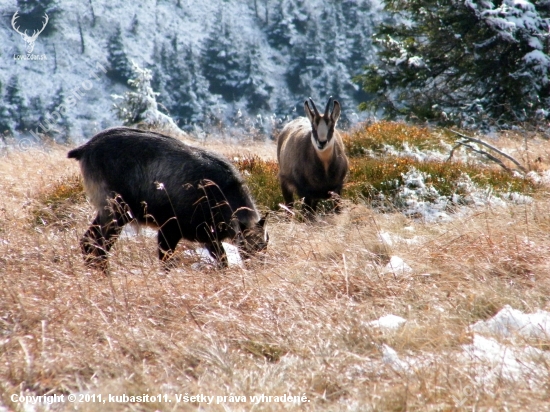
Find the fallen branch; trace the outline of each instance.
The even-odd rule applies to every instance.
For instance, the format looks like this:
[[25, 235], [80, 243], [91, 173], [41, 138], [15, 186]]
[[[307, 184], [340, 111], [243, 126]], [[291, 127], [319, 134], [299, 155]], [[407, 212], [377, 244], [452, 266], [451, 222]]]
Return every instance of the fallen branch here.
[[511, 156], [505, 153], [499, 149], [480, 139], [471, 137], [450, 129], [448, 130], [464, 139], [466, 141], [458, 141], [456, 146], [451, 150], [450, 155], [448, 161], [451, 159], [455, 149], [462, 145], [467, 147], [476, 152], [485, 156], [491, 160], [494, 161], [502, 167], [509, 172], [511, 171], [502, 161], [489, 153], [485, 151], [478, 149], [473, 148], [472, 146], [467, 144], [469, 142], [476, 143], [484, 146], [494, 151], [500, 155], [506, 158], [512, 162], [523, 172], [527, 171], [518, 161]]
[[501, 160], [494, 156], [489, 153], [479, 149], [477, 149], [470, 145], [466, 142], [458, 142], [456, 146], [452, 149], [449, 157], [446, 161], [450, 161], [454, 152], [454, 150], [461, 146], [464, 146], [470, 149], [475, 152], [483, 155], [487, 157], [488, 159], [493, 161], [503, 168], [505, 170], [511, 174], [512, 170], [504, 164]]

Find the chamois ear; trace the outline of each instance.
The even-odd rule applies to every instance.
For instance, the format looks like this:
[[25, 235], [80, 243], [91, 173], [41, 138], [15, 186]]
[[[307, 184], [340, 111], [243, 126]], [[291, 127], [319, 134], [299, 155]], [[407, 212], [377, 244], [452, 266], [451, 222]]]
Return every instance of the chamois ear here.
[[334, 103], [333, 109], [330, 116], [335, 125], [336, 124], [340, 116], [341, 110], [339, 102], [335, 100]]
[[304, 106], [305, 112], [309, 120], [313, 123], [314, 119], [314, 114], [309, 106], [309, 104], [307, 100], [306, 100], [304, 104]]

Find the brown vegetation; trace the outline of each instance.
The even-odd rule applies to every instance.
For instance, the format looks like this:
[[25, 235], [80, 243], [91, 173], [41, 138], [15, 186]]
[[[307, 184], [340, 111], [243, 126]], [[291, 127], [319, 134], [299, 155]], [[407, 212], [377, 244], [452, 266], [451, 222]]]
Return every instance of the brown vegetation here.
[[[460, 361], [460, 354], [473, 337], [466, 327], [477, 320], [490, 318], [507, 303], [526, 312], [549, 309], [550, 210], [545, 188], [538, 188], [533, 203], [497, 208], [477, 208], [448, 222], [428, 223], [412, 220], [399, 213], [377, 213], [361, 202], [346, 201], [344, 213], [304, 223], [289, 218], [282, 212], [273, 213], [269, 223], [270, 245], [266, 258], [221, 271], [203, 263], [197, 270], [198, 257], [183, 252], [196, 245], [179, 245], [181, 265], [166, 274], [156, 259], [156, 241], [146, 231], [119, 239], [113, 251], [109, 278], [83, 267], [78, 241], [92, 219], [93, 210], [85, 200], [66, 193], [77, 193], [78, 164], [65, 158], [66, 147], [47, 151], [14, 152], [4, 155], [0, 164], [0, 378], [0, 403], [16, 411], [23, 407], [11, 401], [11, 394], [88, 394], [117, 395], [168, 394], [173, 403], [79, 403], [80, 411], [155, 411], [192, 410], [252, 410], [251, 402], [215, 404], [175, 403], [174, 394], [221, 396], [306, 395], [309, 402], [302, 404], [259, 403], [253, 410], [312, 410], [388, 411], [545, 410], [549, 400], [547, 380], [535, 385], [523, 379], [481, 380], [475, 362]], [[367, 324], [389, 313], [408, 319], [400, 329], [384, 331]], [[387, 362], [383, 345], [391, 346], [403, 361], [418, 360], [406, 372]], [[384, 268], [392, 255], [400, 256], [413, 270], [406, 274], [388, 273]], [[268, 167], [246, 157], [237, 161], [241, 171]], [[548, 375], [548, 362], [542, 357], [536, 367]], [[75, 410], [74, 404], [66, 403], [52, 410]], [[261, 188], [276, 184], [269, 180], [255, 183]], [[391, 243], [380, 240], [383, 233], [394, 236]], [[50, 210], [61, 215], [42, 214], [51, 199]], [[226, 154], [240, 153], [238, 147], [227, 147]], [[538, 347], [546, 351], [550, 342], [538, 342]], [[58, 224], [55, 215], [72, 224]]]

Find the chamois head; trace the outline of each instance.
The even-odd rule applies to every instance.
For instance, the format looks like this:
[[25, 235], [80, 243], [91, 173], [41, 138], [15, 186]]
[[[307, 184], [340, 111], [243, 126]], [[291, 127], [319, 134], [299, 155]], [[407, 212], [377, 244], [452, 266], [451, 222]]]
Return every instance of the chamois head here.
[[269, 241], [269, 237], [266, 228], [267, 213], [264, 217], [254, 224], [252, 228], [248, 228], [242, 223], [238, 221], [239, 229], [237, 233], [236, 244], [243, 259], [248, 259], [257, 253], [265, 251]]
[[[311, 97], [309, 98], [309, 102], [306, 100], [304, 104], [306, 114], [311, 123], [312, 130], [311, 139], [314, 147], [319, 151], [323, 151], [330, 147], [333, 141], [332, 137], [333, 137], [335, 126], [340, 116], [341, 111], [339, 101], [333, 100], [332, 95], [328, 100], [323, 116], [319, 113]], [[329, 109], [333, 102], [332, 110]]]

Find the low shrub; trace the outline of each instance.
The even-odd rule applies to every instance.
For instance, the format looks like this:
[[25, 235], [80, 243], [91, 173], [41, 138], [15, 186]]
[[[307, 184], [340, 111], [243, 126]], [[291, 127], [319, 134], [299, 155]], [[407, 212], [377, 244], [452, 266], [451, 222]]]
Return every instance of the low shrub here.
[[32, 219], [33, 223], [38, 226], [54, 225], [60, 227], [70, 227], [74, 223], [71, 207], [86, 200], [81, 175], [74, 175], [66, 176], [54, 183], [51, 187], [47, 187], [43, 192], [39, 194], [37, 201], [31, 211]]
[[283, 199], [278, 180], [278, 165], [276, 161], [267, 161], [255, 156], [249, 157], [235, 158], [234, 163], [238, 169], [243, 175], [245, 179], [253, 197], [259, 205], [270, 210], [279, 210], [279, 203], [283, 203]]
[[390, 146], [397, 150], [404, 150], [408, 147], [420, 150], [431, 150], [440, 149], [442, 140], [450, 142], [450, 138], [443, 134], [437, 133], [426, 128], [410, 125], [399, 122], [381, 121], [356, 128], [350, 132], [344, 133], [343, 139], [346, 150], [349, 157], [361, 157], [372, 152], [383, 152], [386, 147]]

